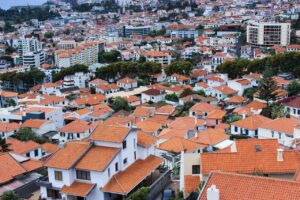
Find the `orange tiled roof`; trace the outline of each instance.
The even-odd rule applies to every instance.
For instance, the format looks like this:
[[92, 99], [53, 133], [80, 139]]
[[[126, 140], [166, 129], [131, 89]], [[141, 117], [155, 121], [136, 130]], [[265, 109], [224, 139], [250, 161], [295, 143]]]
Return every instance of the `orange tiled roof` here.
[[137, 141], [138, 145], [142, 146], [146, 148], [150, 147], [150, 146], [156, 142], [156, 138], [151, 135], [146, 133], [142, 131], [138, 131], [137, 134]]
[[21, 165], [8, 153], [3, 153], [1, 154], [0, 155], [0, 184], [4, 183], [13, 179], [14, 177], [24, 173], [26, 173], [26, 169]]
[[217, 109], [215, 110], [214, 110], [209, 113], [206, 118], [209, 119], [221, 119], [225, 116], [227, 112], [223, 110]]
[[133, 115], [133, 116], [138, 117], [151, 117], [149, 116], [153, 115], [154, 111], [154, 108], [153, 108], [138, 107], [134, 110]]
[[239, 127], [245, 128], [246, 129], [255, 130], [259, 128], [262, 124], [267, 123], [272, 121], [272, 120], [268, 118], [261, 115], [254, 115], [246, 118], [232, 123], [232, 125]]
[[137, 160], [123, 171], [120, 172], [113, 176], [105, 186], [101, 188], [99, 188], [105, 192], [113, 193], [125, 195], [129, 193], [136, 186], [155, 170], [163, 161], [163, 159], [153, 156], [149, 156], [144, 160]]
[[[205, 153], [201, 154], [200, 159], [202, 167], [202, 173], [207, 174], [212, 171], [219, 170], [227, 172], [246, 173], [255, 173], [259, 172], [268, 173], [295, 173], [299, 166], [299, 156], [298, 152], [294, 150], [289, 151], [284, 149], [283, 156], [283, 161], [277, 161], [277, 150], [279, 146], [277, 139], [247, 139], [245, 140], [236, 140], [236, 152], [222, 153], [223, 152]], [[257, 150], [258, 147], [261, 150]]]
[[279, 179], [270, 178], [258, 176], [232, 173], [220, 172], [213, 172], [210, 176], [204, 187], [200, 196], [199, 200], [207, 200], [207, 189], [214, 185], [219, 189], [220, 193], [220, 200], [244, 199], [259, 200], [266, 199], [279, 200], [288, 199], [292, 200], [300, 199], [300, 183], [294, 181]]
[[33, 128], [37, 129], [39, 128], [49, 120], [37, 119], [28, 119], [30, 120], [26, 120], [22, 125], [22, 127]]
[[236, 95], [236, 96], [231, 97], [226, 101], [229, 103], [237, 103], [238, 104], [246, 102], [247, 99], [244, 97]]
[[198, 186], [199, 186], [201, 182], [199, 174], [198, 176], [186, 175], [184, 177], [184, 192], [187, 193], [191, 193], [196, 191]]
[[96, 171], [100, 172], [104, 171], [113, 158], [114, 158], [119, 151], [121, 149], [116, 148], [100, 146], [93, 146], [88, 152], [84, 154], [84, 155], [76, 165], [75, 167], [76, 169], [92, 171]]
[[197, 143], [187, 139], [179, 137], [173, 137], [164, 142], [163, 142], [158, 145], [157, 146], [158, 149], [164, 150], [170, 152], [179, 153], [182, 151], [192, 152], [198, 149], [200, 149], [206, 147], [206, 145], [204, 144]]
[[204, 112], [208, 113], [218, 108], [216, 105], [209, 104], [205, 102], [201, 102], [203, 103], [197, 103], [190, 108], [190, 111], [196, 112], [198, 114], [203, 114]]
[[41, 145], [35, 142], [30, 140], [31, 141], [23, 142], [21, 141], [16, 139], [10, 138], [6, 140], [7, 144], [9, 144], [9, 149], [11, 149], [13, 153], [19, 154], [20, 155], [36, 149], [41, 147]]
[[146, 121], [138, 122], [137, 122], [136, 126], [142, 130], [144, 132], [149, 133], [153, 133], [157, 131], [158, 131], [159, 127], [160, 129], [161, 127], [163, 125], [155, 121], [151, 120], [144, 120]]
[[221, 85], [221, 86], [214, 87], [215, 90], [217, 90], [223, 94], [228, 95], [237, 93], [238, 91], [231, 88], [225, 85]]
[[72, 167], [75, 163], [84, 153], [90, 146], [90, 143], [86, 142], [70, 142], [66, 143], [64, 148], [58, 150], [45, 164], [46, 167], [61, 169], [68, 169]]
[[81, 120], [75, 120], [71, 122], [63, 127], [59, 130], [60, 132], [75, 133], [83, 133], [90, 129], [91, 128], [92, 128], [88, 123], [88, 122]]
[[20, 125], [17, 123], [0, 122], [0, 132], [8, 132], [16, 130], [20, 128]]
[[175, 111], [175, 108], [171, 105], [164, 105], [166, 106], [162, 106], [157, 109], [156, 109], [155, 113], [171, 114]]
[[264, 123], [260, 126], [260, 128], [269, 129], [271, 130], [280, 132], [289, 134], [293, 134], [294, 132], [294, 126], [295, 128], [298, 124], [300, 120], [299, 119], [285, 118], [279, 118], [272, 120], [268, 122]]
[[137, 81], [128, 77], [126, 77], [124, 78], [119, 80], [116, 82], [123, 83], [133, 83], [137, 82]]
[[204, 125], [205, 123], [205, 121], [201, 119], [196, 119], [196, 121], [194, 117], [177, 117], [174, 121], [170, 123], [169, 127], [172, 129], [177, 129], [190, 130], [194, 129], [197, 125]]
[[199, 132], [195, 135], [196, 136], [190, 139], [193, 141], [198, 142], [204, 144], [211, 145], [215, 145], [227, 139], [229, 139], [229, 135], [228, 135], [224, 133], [224, 129], [215, 129], [209, 128], [204, 131], [200, 132]]
[[81, 182], [77, 181], [75, 181], [69, 186], [64, 186], [61, 190], [60, 192], [66, 194], [74, 196], [86, 197], [92, 190], [94, 188], [96, 184], [86, 183]]
[[90, 136], [89, 138], [96, 141], [103, 141], [110, 142], [121, 143], [129, 133], [130, 132], [130, 128], [125, 127], [121, 126], [98, 126], [93, 132]]
[[43, 151], [51, 154], [55, 153], [58, 149], [58, 145], [51, 143], [47, 142], [43, 144], [42, 143], [42, 147]]

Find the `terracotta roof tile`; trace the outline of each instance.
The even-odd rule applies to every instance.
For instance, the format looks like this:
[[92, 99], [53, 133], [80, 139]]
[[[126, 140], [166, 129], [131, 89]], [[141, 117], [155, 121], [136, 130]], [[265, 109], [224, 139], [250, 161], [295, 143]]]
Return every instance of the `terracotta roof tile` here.
[[59, 130], [60, 132], [73, 133], [83, 133], [87, 131], [92, 128], [88, 123], [88, 122], [81, 120], [77, 120], [79, 119], [75, 120], [66, 125]]
[[38, 149], [36, 148], [41, 148], [41, 145], [35, 142], [30, 140], [31, 141], [23, 142], [16, 139], [10, 138], [6, 140], [6, 143], [9, 144], [9, 149], [11, 149], [13, 153], [21, 155], [33, 150]]
[[227, 172], [246, 173], [260, 173], [258, 172], [267, 173], [295, 173], [299, 166], [299, 159], [300, 157], [297, 151], [293, 150], [289, 151], [284, 149], [283, 156], [283, 161], [277, 161], [277, 156], [279, 145], [277, 139], [247, 139], [245, 140], [236, 140], [236, 153], [235, 151], [227, 153], [219, 152], [221, 153], [204, 153], [200, 155], [200, 160], [202, 167], [202, 173], [207, 174], [215, 170], [219, 170]]
[[142, 146], [146, 148], [150, 147], [150, 146], [156, 142], [156, 138], [151, 135], [146, 133], [142, 131], [138, 131], [137, 134], [137, 141], [138, 145]]
[[[4, 153], [0, 154], [0, 184], [12, 180], [14, 177], [24, 173], [26, 173], [26, 169], [21, 165], [8, 153]], [[6, 173], [3, 173], [4, 172]]]
[[22, 125], [22, 127], [33, 128], [37, 129], [41, 127], [43, 125], [48, 122], [47, 120], [39, 119], [28, 119], [30, 120], [26, 120]]
[[197, 188], [200, 184], [201, 183], [200, 176], [185, 175], [184, 178], [184, 192], [187, 193], [191, 193], [197, 191]]
[[268, 118], [261, 115], [254, 115], [246, 118], [232, 123], [232, 125], [239, 127], [245, 128], [246, 129], [255, 130], [259, 128], [262, 124], [267, 123], [272, 121], [272, 120]]
[[278, 118], [273, 120], [272, 120], [268, 122], [262, 124], [259, 128], [269, 129], [271, 130], [280, 132], [289, 134], [293, 134], [294, 132], [294, 126], [295, 128], [298, 124], [300, 120], [299, 119], [285, 118]]
[[292, 200], [300, 199], [300, 183], [292, 181], [256, 176], [231, 173], [219, 172], [213, 172], [210, 176], [201, 193], [199, 200], [207, 200], [207, 189], [214, 185], [219, 189], [220, 199], [223, 200], [228, 200], [237, 199], [244, 200], [248, 199], [255, 200], [261, 200], [266, 199], [279, 200], [288, 199]]
[[224, 129], [215, 129], [209, 128], [201, 132], [199, 132], [194, 136], [196, 137], [189, 138], [193, 141], [208, 145], [215, 145], [227, 139], [229, 139], [229, 135], [228, 135], [224, 133]]
[[87, 197], [87, 196], [92, 190], [95, 186], [97, 184], [85, 183], [77, 181], [75, 181], [69, 186], [64, 186], [61, 190], [60, 192], [66, 194], [74, 196]]
[[144, 160], [137, 160], [123, 171], [120, 172], [113, 176], [105, 186], [101, 188], [99, 188], [105, 192], [121, 194], [125, 195], [129, 193], [136, 186], [156, 169], [163, 161], [163, 159], [153, 156], [149, 156]]
[[0, 132], [10, 132], [16, 130], [18, 130], [20, 127], [21, 126], [17, 123], [11, 122], [13, 123], [4, 122], [0, 122]]
[[204, 144], [197, 143], [190, 140], [179, 137], [173, 137], [164, 142], [163, 142], [158, 145], [157, 146], [158, 149], [164, 150], [170, 152], [179, 153], [182, 151], [192, 152], [198, 149], [200, 149], [206, 147], [206, 145]]
[[129, 134], [130, 130], [131, 129], [126, 127], [120, 126], [98, 126], [93, 132], [90, 136], [89, 138], [96, 141], [104, 141], [109, 142], [120, 143], [124, 141], [125, 137]]
[[96, 171], [100, 172], [104, 171], [110, 162], [116, 155], [119, 151], [119, 149], [117, 148], [108, 147], [98, 146], [93, 146], [80, 160], [76, 165], [75, 167], [76, 169], [92, 171]]

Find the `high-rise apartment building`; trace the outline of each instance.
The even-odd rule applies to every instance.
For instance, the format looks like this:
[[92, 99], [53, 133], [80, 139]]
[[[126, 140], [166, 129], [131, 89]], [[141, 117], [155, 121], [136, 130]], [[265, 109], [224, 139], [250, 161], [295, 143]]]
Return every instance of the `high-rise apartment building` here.
[[290, 43], [291, 24], [290, 23], [286, 23], [264, 22], [254, 22], [252, 21], [248, 23], [247, 30], [247, 43], [248, 43], [253, 46], [258, 47], [268, 47], [276, 45], [285, 46], [289, 45]]

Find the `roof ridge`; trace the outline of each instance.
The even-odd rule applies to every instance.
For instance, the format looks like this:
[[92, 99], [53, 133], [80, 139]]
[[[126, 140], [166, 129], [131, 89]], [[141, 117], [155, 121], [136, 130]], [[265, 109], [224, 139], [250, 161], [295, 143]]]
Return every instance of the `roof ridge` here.
[[117, 183], [120, 187], [123, 192], [126, 193], [126, 191], [125, 190], [119, 182], [117, 178], [116, 179], [116, 175], [113, 176], [113, 177], [116, 181]]

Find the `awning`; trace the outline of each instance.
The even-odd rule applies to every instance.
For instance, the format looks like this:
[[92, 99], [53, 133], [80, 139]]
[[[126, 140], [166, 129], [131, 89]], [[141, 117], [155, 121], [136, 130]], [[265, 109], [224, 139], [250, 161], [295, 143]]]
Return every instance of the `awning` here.
[[95, 184], [86, 183], [75, 181], [69, 186], [65, 186], [61, 189], [61, 193], [63, 193], [69, 195], [83, 197], [87, 197], [88, 195], [92, 190], [94, 188]]
[[126, 195], [132, 190], [140, 183], [158, 167], [163, 161], [163, 159], [153, 156], [149, 156], [144, 160], [139, 160], [135, 161], [135, 162], [123, 171], [120, 172], [113, 176], [105, 186], [101, 188], [99, 188], [105, 192]]

